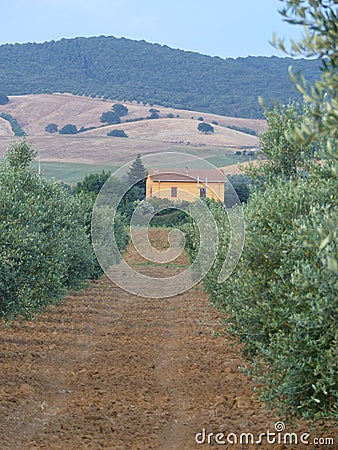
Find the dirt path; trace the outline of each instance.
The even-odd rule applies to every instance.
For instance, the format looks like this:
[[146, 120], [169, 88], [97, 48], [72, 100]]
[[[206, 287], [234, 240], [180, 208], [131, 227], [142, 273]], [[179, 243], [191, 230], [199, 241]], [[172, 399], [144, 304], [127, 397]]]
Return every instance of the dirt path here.
[[[35, 321], [20, 324], [12, 323], [9, 329], [0, 330], [0, 448], [4, 450], [58, 449], [62, 450], [101, 449], [129, 450], [166, 449], [190, 450], [211, 446], [196, 443], [194, 436], [204, 428], [209, 432], [240, 433], [250, 432], [257, 436], [268, 429], [274, 431], [275, 419], [257, 401], [251, 400], [255, 385], [237, 369], [245, 364], [240, 356], [239, 345], [221, 333], [220, 314], [211, 307], [200, 285], [177, 297], [159, 300], [141, 298], [127, 294], [104, 277], [83, 291], [67, 297], [67, 302], [42, 315]], [[211, 448], [289, 449], [316, 448], [308, 445], [284, 445], [263, 443], [262, 445], [217, 445]], [[141, 264], [131, 249], [128, 259], [145, 272], [174, 271], [188, 262], [182, 258], [175, 267], [162, 269]], [[160, 231], [153, 239], [163, 238]]]

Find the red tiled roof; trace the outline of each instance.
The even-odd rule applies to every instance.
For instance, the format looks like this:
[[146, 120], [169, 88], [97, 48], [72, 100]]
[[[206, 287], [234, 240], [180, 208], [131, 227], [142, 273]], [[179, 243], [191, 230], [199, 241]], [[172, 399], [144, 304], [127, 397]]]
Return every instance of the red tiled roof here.
[[157, 182], [161, 181], [190, 182], [197, 182], [199, 181], [204, 183], [207, 182], [226, 182], [227, 180], [223, 170], [211, 169], [183, 169], [181, 168], [169, 169], [148, 169], [148, 176], [150, 176], [153, 181]]

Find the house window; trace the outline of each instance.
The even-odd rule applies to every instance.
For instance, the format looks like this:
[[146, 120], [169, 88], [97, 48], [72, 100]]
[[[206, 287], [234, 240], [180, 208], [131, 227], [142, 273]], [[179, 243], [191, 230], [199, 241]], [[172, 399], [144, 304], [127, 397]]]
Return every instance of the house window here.
[[171, 187], [171, 197], [175, 197], [176, 199], [177, 195], [177, 187]]
[[200, 195], [201, 199], [202, 197], [206, 197], [206, 188], [200, 188]]

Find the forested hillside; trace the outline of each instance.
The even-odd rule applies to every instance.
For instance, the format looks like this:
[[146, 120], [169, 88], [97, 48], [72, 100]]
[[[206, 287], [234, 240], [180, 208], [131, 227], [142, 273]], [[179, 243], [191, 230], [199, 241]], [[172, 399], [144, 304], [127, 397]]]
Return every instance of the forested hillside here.
[[252, 57], [232, 59], [223, 59], [175, 49], [160, 45], [120, 38], [99, 36], [101, 37], [65, 39], [43, 43], [9, 44], [0, 46], [0, 94], [13, 95], [39, 93], [68, 92], [75, 94], [109, 98], [116, 100], [130, 100], [151, 103], [185, 109], [189, 109], [236, 117], [259, 118], [263, 114], [256, 98], [261, 95], [264, 99], [285, 103], [291, 98], [296, 99], [298, 95], [288, 76], [288, 66], [292, 64], [295, 70], [301, 70], [310, 83], [319, 76], [319, 65], [317, 61], [300, 59], [269, 57]]

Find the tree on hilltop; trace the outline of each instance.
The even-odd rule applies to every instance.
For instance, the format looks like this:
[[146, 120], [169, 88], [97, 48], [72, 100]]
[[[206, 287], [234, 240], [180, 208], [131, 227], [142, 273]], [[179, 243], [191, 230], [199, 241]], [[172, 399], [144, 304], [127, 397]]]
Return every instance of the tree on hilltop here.
[[121, 104], [115, 104], [112, 106], [112, 110], [120, 117], [125, 116], [128, 114], [128, 108], [125, 106]]
[[197, 127], [199, 131], [205, 134], [215, 133], [214, 132], [214, 128], [209, 124], [205, 122], [201, 122]]
[[0, 93], [0, 105], [4, 105], [8, 103], [9, 102], [9, 98], [7, 97], [8, 96], [2, 93]]
[[76, 125], [72, 124], [67, 124], [58, 132], [61, 134], [77, 134], [78, 132]]
[[100, 121], [103, 123], [113, 124], [117, 124], [121, 122], [120, 116], [115, 112], [113, 111], [103, 112], [100, 118]]
[[128, 136], [125, 132], [124, 130], [120, 130], [114, 129], [107, 133], [107, 136], [111, 137], [115, 137], [128, 138]]
[[58, 132], [58, 125], [54, 123], [52, 123], [48, 124], [45, 128], [45, 131], [50, 133], [54, 133]]
[[160, 110], [154, 108], [150, 108], [149, 111], [151, 114], [151, 115], [147, 117], [150, 119], [156, 119], [160, 117], [159, 114], [160, 114]]

